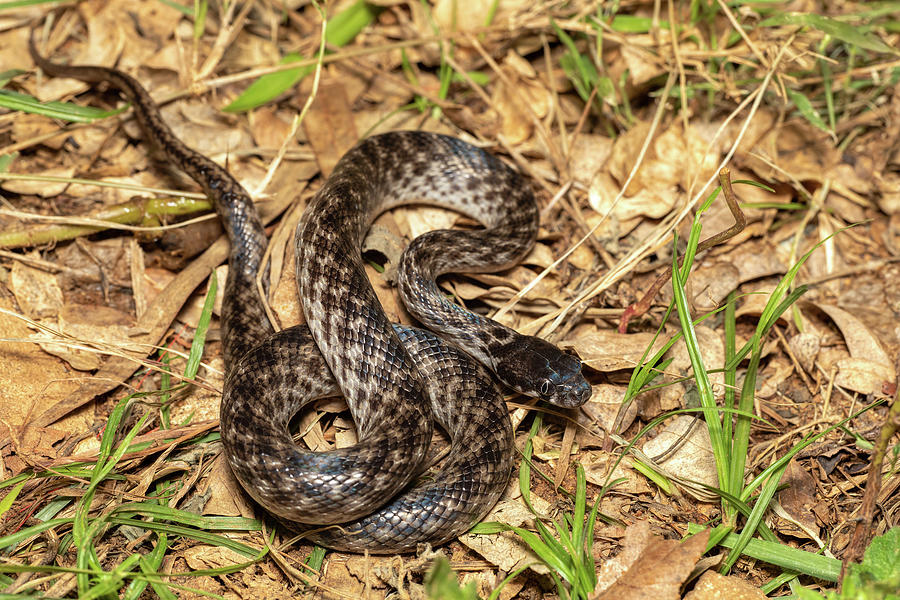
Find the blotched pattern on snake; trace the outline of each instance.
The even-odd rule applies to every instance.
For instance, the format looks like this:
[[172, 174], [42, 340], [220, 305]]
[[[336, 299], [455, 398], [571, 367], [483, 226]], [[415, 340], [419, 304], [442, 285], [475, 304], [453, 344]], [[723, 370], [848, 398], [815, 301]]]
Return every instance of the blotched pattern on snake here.
[[[539, 215], [531, 190], [518, 173], [482, 150], [452, 137], [415, 131], [389, 133], [364, 139], [344, 156], [307, 207], [296, 234], [297, 281], [306, 324], [273, 334], [256, 289], [256, 279], [267, 243], [262, 224], [247, 193], [227, 171], [178, 140], [163, 121], [153, 100], [133, 77], [105, 67], [57, 65], [41, 58], [32, 46], [33, 59], [48, 75], [111, 83], [131, 102], [143, 133], [212, 197], [231, 243], [222, 319], [226, 375], [221, 411], [221, 432], [227, 460], [245, 491], [279, 519], [317, 527], [307, 537], [333, 549], [400, 553], [425, 542], [437, 544], [462, 534], [485, 515], [503, 492], [512, 464], [512, 430], [498, 387], [473, 356], [512, 389], [570, 408], [584, 403], [591, 394], [579, 361], [539, 338], [524, 336], [448, 301], [434, 280], [444, 273], [500, 270], [513, 264], [534, 245]], [[361, 259], [361, 242], [373, 219], [387, 209], [412, 202], [447, 206], [479, 221], [484, 229], [432, 232], [415, 239], [401, 258], [399, 286], [410, 313], [452, 345], [425, 331], [390, 324], [365, 274]], [[292, 441], [288, 421], [311, 400], [342, 392], [358, 428], [358, 445], [330, 452], [305, 452]], [[432, 437], [433, 418], [447, 431], [453, 441], [440, 473], [415, 484]]]

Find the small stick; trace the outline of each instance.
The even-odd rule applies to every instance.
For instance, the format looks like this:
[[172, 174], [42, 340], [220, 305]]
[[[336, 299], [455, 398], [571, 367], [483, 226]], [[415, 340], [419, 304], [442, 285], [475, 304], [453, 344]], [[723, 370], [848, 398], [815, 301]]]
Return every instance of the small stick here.
[[876, 506], [882, 484], [882, 467], [891, 439], [900, 427], [900, 379], [897, 380], [894, 398], [887, 415], [881, 427], [867, 475], [865, 490], [860, 507], [860, 514], [855, 520], [855, 527], [849, 544], [842, 561], [841, 578], [842, 583], [849, 564], [860, 562], [873, 534], [873, 520]]

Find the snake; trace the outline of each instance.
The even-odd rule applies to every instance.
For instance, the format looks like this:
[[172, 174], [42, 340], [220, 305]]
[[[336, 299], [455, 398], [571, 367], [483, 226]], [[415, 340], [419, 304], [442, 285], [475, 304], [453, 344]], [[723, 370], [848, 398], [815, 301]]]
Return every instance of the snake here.
[[[498, 380], [511, 390], [567, 408], [583, 405], [592, 393], [578, 359], [539, 337], [524, 335], [451, 301], [437, 283], [444, 274], [499, 271], [515, 265], [534, 245], [540, 221], [536, 198], [522, 174], [483, 149], [454, 137], [421, 131], [397, 131], [370, 136], [360, 141], [342, 157], [306, 206], [295, 233], [296, 280], [305, 323], [274, 333], [257, 285], [268, 241], [250, 195], [226, 169], [182, 142], [165, 123], [154, 100], [134, 77], [111, 67], [52, 63], [38, 52], [32, 39], [29, 46], [34, 63], [48, 75], [108, 84], [129, 101], [145, 138], [198, 184], [211, 200], [231, 244], [221, 317], [225, 377], [220, 412], [220, 430], [225, 458], [241, 486], [255, 501], [285, 525], [303, 530], [308, 540], [334, 550], [396, 554], [446, 542], [466, 532], [492, 509], [507, 485], [513, 462], [513, 431]], [[415, 238], [403, 253], [398, 269], [398, 288], [410, 313], [428, 330], [390, 323], [365, 273], [361, 244], [375, 217], [404, 204], [430, 204], [452, 209], [480, 223], [481, 229], [433, 231]], [[356, 426], [358, 442], [353, 446], [326, 451], [305, 450], [292, 440], [290, 421], [314, 399], [343, 394]], [[437, 473], [426, 472], [435, 421], [450, 437], [450, 446]]]

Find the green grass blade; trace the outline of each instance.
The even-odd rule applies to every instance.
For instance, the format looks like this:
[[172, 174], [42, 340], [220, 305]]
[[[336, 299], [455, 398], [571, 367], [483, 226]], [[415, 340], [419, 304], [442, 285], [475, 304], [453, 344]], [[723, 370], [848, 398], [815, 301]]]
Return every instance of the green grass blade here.
[[[707, 371], [704, 364], [693, 322], [689, 313], [688, 304], [681, 273], [678, 268], [677, 259], [677, 253], [673, 253], [672, 282], [675, 304], [682, 329], [684, 341], [689, 355], [700, 400], [702, 409], [709, 433], [716, 464], [716, 469], [720, 484], [727, 480], [727, 468], [730, 461], [730, 454], [722, 434], [721, 418], [715, 400]], [[689, 266], [689, 262], [686, 258], [685, 267]]]
[[[222, 109], [225, 112], [240, 112], [247, 111], [267, 103], [293, 87], [298, 82], [315, 70], [315, 65], [306, 65], [298, 68], [284, 70], [264, 75], [250, 84], [236, 99]], [[278, 64], [288, 64], [305, 60], [302, 56], [296, 53], [289, 53], [280, 60]]]
[[[158, 571], [162, 564], [166, 549], [168, 548], [167, 537], [165, 534], [159, 534], [157, 543], [149, 555], [141, 558], [140, 565], [141, 572], [148, 578], [144, 582], [149, 582], [157, 596], [163, 600], [177, 600], [177, 597], [164, 582], [158, 579]], [[134, 600], [139, 600], [136, 596]], [[135, 579], [136, 582], [141, 580]]]
[[[836, 582], [839, 577], [842, 563], [836, 559], [790, 547], [783, 544], [755, 539], [751, 539], [743, 550], [745, 555], [785, 569], [800, 572], [827, 581]], [[738, 540], [739, 535], [729, 534], [720, 539], [719, 544], [726, 548], [734, 548]], [[688, 534], [698, 533], [706, 528], [691, 523], [688, 528]]]
[[532, 532], [522, 528], [516, 527], [513, 529], [542, 561], [556, 573], [560, 575], [568, 581], [567, 575], [569, 572], [569, 568], [560, 554], [552, 549], [537, 535]]
[[107, 523], [111, 525], [129, 526], [151, 531], [184, 537], [202, 543], [228, 548], [248, 558], [260, 558], [260, 551], [224, 536], [209, 533], [205, 531], [188, 527], [121, 517], [108, 517]]
[[212, 315], [214, 302], [216, 297], [218, 281], [214, 270], [210, 276], [210, 282], [209, 289], [205, 297], [204, 304], [198, 321], [184, 373], [185, 378], [189, 379], [193, 379], [197, 374], [201, 360], [208, 330]]
[[55, 101], [42, 103], [32, 96], [9, 90], [0, 90], [0, 106], [13, 110], [21, 111], [26, 113], [46, 116], [50, 118], [63, 120], [72, 122], [91, 123], [99, 119], [118, 114], [126, 110], [127, 106], [111, 111], [106, 111], [91, 107], [80, 106], [76, 104]]
[[731, 290], [726, 301], [724, 318], [725, 348], [725, 365], [723, 370], [725, 389], [723, 406], [726, 410], [723, 422], [723, 437], [727, 440], [733, 440], [732, 429], [733, 419], [727, 411], [735, 408], [735, 392], [737, 376], [736, 365], [730, 369], [726, 366], [732, 362], [736, 353], [736, 290]]
[[193, 36], [195, 40], [199, 40], [202, 36], [205, 29], [208, 6], [207, 0], [194, 0], [194, 7], [193, 14], [195, 14], [193, 28]]
[[539, 430], [542, 421], [542, 417], [541, 413], [536, 413], [523, 450], [523, 457], [520, 463], [519, 472], [519, 485], [523, 500], [530, 512], [537, 514], [531, 503], [530, 495], [531, 479], [531, 462], [533, 450], [533, 439]]
[[[139, 564], [141, 571], [146, 575], [157, 575], [168, 546], [166, 534], [160, 534], [156, 543], [148, 554], [140, 557]], [[143, 591], [148, 585], [149, 581], [145, 579], [139, 579], [137, 578], [132, 580], [126, 589], [123, 595], [123, 600], [138, 600]], [[166, 597], [164, 593], [172, 594], [167, 588], [164, 588], [165, 592], [161, 595], [157, 592], [160, 597]]]
[[114, 508], [110, 514], [122, 517], [142, 516], [162, 521], [174, 522], [204, 530], [231, 531], [260, 531], [263, 527], [259, 520], [240, 517], [226, 517], [204, 516], [151, 502], [121, 504]]
[[27, 71], [20, 69], [11, 69], [0, 72], [0, 88], [4, 88], [8, 84], [10, 80], [18, 76], [27, 72]]
[[[4, 550], [12, 547], [32, 537], [61, 525], [65, 525], [72, 524], [73, 518], [56, 518], [20, 530], [16, 532], [0, 538], [0, 550]], [[2, 572], [3, 565], [0, 562], [0, 572]]]
[[44, 4], [60, 4], [61, 0], [10, 0], [5, 2], [0, 2], [0, 11], [9, 10], [22, 7], [38, 6]]
[[0, 500], [0, 519], [1, 521], [4, 515], [11, 507], [24, 487], [27, 480], [21, 481]]
[[786, 463], [782, 468], [772, 473], [763, 488], [736, 542], [721, 568], [720, 573], [727, 574], [741, 555], [755, 533], [762, 520], [777, 489], [780, 480], [787, 467]]
[[586, 479], [583, 467], [580, 463], [576, 462], [576, 478], [575, 505], [572, 520], [572, 540], [579, 550], [583, 550], [584, 532], [584, 521], [586, 509]]
[[897, 49], [890, 46], [874, 35], [868, 32], [869, 27], [848, 24], [838, 20], [814, 13], [790, 13], [779, 15], [765, 20], [758, 24], [757, 27], [770, 27], [788, 24], [812, 27], [832, 37], [854, 46], [875, 52], [895, 55], [900, 54]]

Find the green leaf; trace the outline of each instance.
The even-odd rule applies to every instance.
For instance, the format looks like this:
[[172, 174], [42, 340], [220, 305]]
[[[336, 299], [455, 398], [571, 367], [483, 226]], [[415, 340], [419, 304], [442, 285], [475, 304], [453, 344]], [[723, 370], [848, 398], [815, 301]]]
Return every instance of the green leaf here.
[[0, 173], [8, 172], [9, 168], [14, 161], [18, 156], [18, 152], [14, 152], [16, 153], [0, 155]]
[[186, 6], [175, 0], [157, 0], [161, 3], [165, 5], [175, 9], [180, 12], [184, 15], [192, 18], [194, 13], [193, 7]]
[[[618, 14], [612, 19], [611, 28], [615, 31], [625, 33], [646, 33], [650, 31], [653, 23], [652, 17], [646, 17], [624, 14]], [[661, 19], [658, 23], [659, 28], [666, 30], [669, 29], [669, 22]]]
[[789, 98], [807, 120], [816, 127], [826, 132], [832, 133], [827, 125], [814, 108], [808, 98], [802, 93], [789, 88], [785, 88]]
[[0, 500], [0, 519], [12, 505], [25, 485], [26, 481], [22, 481], [17, 485]]
[[[315, 64], [299, 67], [265, 75], [255, 81], [236, 99], [222, 110], [229, 112], [239, 112], [249, 110], [266, 103], [293, 87], [295, 84], [315, 70]], [[334, 46], [341, 47], [353, 40], [357, 34], [373, 21], [379, 11], [378, 7], [369, 4], [363, 0], [359, 0], [348, 8], [327, 21], [325, 36], [327, 42]], [[289, 53], [283, 57], [279, 64], [287, 64], [304, 60], [298, 53]]]
[[362, 0], [358, 0], [356, 3], [330, 19], [326, 27], [326, 43], [339, 47], [344, 46], [353, 40], [356, 36], [360, 32], [374, 20], [381, 9]]
[[863, 562], [859, 564], [850, 564], [844, 580], [841, 598], [861, 598], [865, 599], [874, 598], [882, 598], [886, 600], [900, 600], [900, 539], [900, 527], [895, 527], [881, 536], [874, 538], [865, 552]]
[[[249, 110], [266, 103], [291, 88], [301, 79], [314, 71], [315, 65], [307, 65], [305, 66], [264, 75], [249, 85], [241, 95], [223, 109], [226, 112], [239, 112]], [[287, 64], [303, 60], [303, 57], [296, 53], [289, 53], [280, 60], [278, 64]]]
[[460, 587], [456, 573], [451, 569], [449, 561], [441, 556], [434, 561], [425, 578], [425, 589], [427, 598], [434, 600], [478, 600], [479, 597], [474, 582], [470, 582], [464, 587]]
[[0, 88], [5, 87], [10, 80], [15, 77], [21, 74], [26, 73], [26, 71], [19, 69], [10, 69], [0, 73]]
[[581, 98], [587, 102], [593, 89], [598, 85], [599, 75], [594, 64], [590, 58], [580, 53], [571, 37], [551, 19], [550, 22], [553, 27], [558, 38], [568, 50], [560, 59], [560, 64]]

